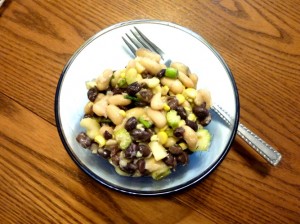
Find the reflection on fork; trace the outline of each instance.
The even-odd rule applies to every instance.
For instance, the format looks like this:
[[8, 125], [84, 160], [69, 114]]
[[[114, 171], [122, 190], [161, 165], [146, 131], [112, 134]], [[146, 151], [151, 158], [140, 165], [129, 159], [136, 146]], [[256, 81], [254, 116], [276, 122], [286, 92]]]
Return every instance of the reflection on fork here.
[[[271, 164], [275, 166], [280, 162], [281, 158], [281, 154], [263, 140], [258, 136], [242, 124], [240, 122], [238, 125], [237, 134], [247, 143], [258, 153]], [[164, 63], [168, 67], [172, 61], [170, 57], [164, 52], [137, 28], [134, 26], [134, 30], [130, 30], [131, 34], [126, 34], [126, 37], [121, 37], [134, 56], [137, 49], [141, 48], [145, 48], [160, 55]], [[213, 105], [212, 108], [229, 126], [233, 125], [234, 121], [229, 114], [225, 111], [218, 105]]]
[[[123, 37], [122, 38], [134, 56], [135, 56], [135, 53], [138, 48], [145, 48], [160, 55], [163, 62], [167, 67], [170, 66], [170, 65], [172, 61], [162, 50], [146, 37], [140, 30], [135, 27], [134, 26], [134, 30], [130, 30], [133, 36], [126, 34], [127, 39]], [[132, 44], [129, 43], [131, 42]]]

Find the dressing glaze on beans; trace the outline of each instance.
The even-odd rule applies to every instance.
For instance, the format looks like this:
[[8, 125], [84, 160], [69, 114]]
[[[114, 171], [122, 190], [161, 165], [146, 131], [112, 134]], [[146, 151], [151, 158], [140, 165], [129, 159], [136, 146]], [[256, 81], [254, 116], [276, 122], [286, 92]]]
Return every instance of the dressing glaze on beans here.
[[87, 104], [83, 110], [83, 115], [80, 124], [84, 130], [75, 138], [83, 148], [87, 148], [110, 162], [118, 174], [132, 177], [150, 176], [157, 181], [176, 171], [176, 167], [180, 165], [187, 165], [191, 154], [201, 151], [208, 150], [211, 140], [211, 135], [205, 127], [211, 120], [210, 109], [211, 101], [209, 92], [203, 89], [199, 90], [196, 89], [198, 78], [187, 66], [181, 63], [174, 62], [168, 67], [161, 63], [159, 55], [142, 48], [136, 51], [136, 58], [130, 60], [125, 68], [117, 70], [107, 69], [98, 77], [86, 83], [87, 91]]

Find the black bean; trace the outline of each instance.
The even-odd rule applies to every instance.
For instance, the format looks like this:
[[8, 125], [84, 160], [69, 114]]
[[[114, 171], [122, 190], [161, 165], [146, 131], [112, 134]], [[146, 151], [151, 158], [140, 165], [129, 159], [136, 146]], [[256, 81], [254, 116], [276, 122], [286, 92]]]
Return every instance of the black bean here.
[[148, 102], [148, 104], [151, 100], [153, 96], [153, 94], [151, 90], [147, 89], [142, 89], [139, 93], [143, 101]]
[[148, 129], [144, 131], [144, 136], [142, 141], [147, 142], [149, 142], [153, 134], [154, 133], [150, 130], [152, 129]]
[[179, 127], [175, 129], [173, 133], [175, 137], [180, 138], [182, 138], [185, 130], [184, 129], [183, 127]]
[[138, 146], [138, 150], [139, 150], [143, 157], [145, 157], [149, 156], [151, 152], [150, 147], [146, 144], [139, 144]]
[[118, 146], [117, 144], [115, 145], [106, 146], [106, 150], [107, 149], [111, 151], [111, 157], [118, 154], [120, 151], [121, 153], [121, 150]]
[[140, 83], [142, 89], [148, 89], [148, 85], [146, 83], [142, 82], [143, 83]]
[[120, 159], [120, 151], [119, 153], [112, 155], [111, 156], [112, 163], [117, 166], [119, 165]]
[[196, 122], [186, 119], [188, 120], [185, 121], [187, 126], [191, 127], [194, 131], [197, 131], [198, 130], [198, 126]]
[[110, 133], [106, 130], [103, 135], [106, 140], [108, 140], [112, 138], [113, 137], [111, 133]]
[[138, 123], [137, 119], [135, 117], [131, 117], [126, 121], [125, 125], [125, 129], [128, 131], [132, 131], [134, 128], [135, 130], [135, 128]]
[[138, 169], [141, 174], [145, 173], [146, 169], [145, 171], [145, 160], [143, 159], [141, 159], [137, 161], [137, 163]]
[[138, 82], [135, 82], [133, 83], [129, 85], [128, 84], [127, 90], [126, 90], [129, 95], [133, 96], [140, 91], [142, 87]]
[[133, 129], [130, 133], [133, 139], [136, 141], [148, 142], [150, 139], [152, 135], [152, 133], [150, 131], [138, 129]]
[[177, 164], [177, 160], [176, 159], [173, 155], [169, 154], [168, 156], [167, 154], [167, 158], [166, 156], [163, 161], [164, 161], [165, 164], [174, 168], [175, 168]]
[[148, 72], [144, 72], [141, 74], [144, 79], [148, 78], [152, 78], [154, 76]]
[[181, 147], [178, 145], [176, 144], [171, 146], [170, 145], [169, 149], [168, 149], [171, 154], [175, 155], [179, 155], [183, 153], [183, 151]]
[[181, 152], [180, 156], [179, 154], [176, 159], [177, 159], [177, 162], [182, 164], [185, 165], [187, 164], [189, 160], [188, 155], [184, 150], [182, 154]]
[[119, 105], [119, 107], [118, 105], [119, 109], [126, 111], [128, 110], [128, 107], [126, 106]]
[[86, 133], [82, 132], [78, 134], [76, 138], [77, 142], [84, 148], [88, 148], [90, 147], [92, 143], [92, 139], [88, 137]]
[[102, 156], [102, 157], [106, 159], [110, 157], [111, 151], [110, 151], [106, 149], [100, 151], [98, 151], [98, 154]]
[[99, 92], [97, 88], [98, 87], [93, 87], [89, 89], [87, 94], [88, 98], [91, 102], [94, 102]]
[[138, 168], [137, 164], [131, 163], [127, 163], [127, 165], [126, 166], [121, 168], [120, 166], [120, 168], [124, 171], [130, 174], [133, 174]]
[[156, 77], [160, 79], [161, 78], [164, 76], [166, 69], [164, 69], [160, 70], [157, 74]]
[[205, 107], [201, 106], [194, 106], [193, 108], [193, 112], [197, 117], [199, 120], [200, 121], [204, 120], [208, 115], [209, 117], [209, 112]]
[[89, 148], [92, 152], [98, 151], [99, 147], [99, 144], [95, 142], [93, 142]]
[[149, 105], [149, 103], [148, 102], [140, 101], [136, 101], [138, 102], [134, 102], [134, 106], [137, 107], [145, 107]]
[[168, 96], [167, 103], [168, 105], [171, 109], [176, 110], [178, 106], [178, 101], [175, 96], [170, 96], [169, 98]]
[[93, 116], [93, 114], [84, 114], [83, 118], [92, 118]]
[[209, 124], [212, 118], [211, 119], [211, 115], [209, 112], [209, 114], [206, 118], [201, 121], [200, 122], [201, 125], [206, 126]]
[[125, 157], [131, 159], [135, 157], [137, 153], [138, 149], [138, 148], [137, 144], [133, 143], [131, 143], [127, 149], [125, 151]]
[[178, 106], [176, 109], [176, 110], [178, 114], [181, 118], [181, 119], [186, 120], [187, 116], [186, 110], [185, 110], [183, 106]]
[[206, 102], [202, 102], [204, 103], [200, 104], [200, 107], [205, 108], [206, 108]]
[[113, 94], [114, 95], [118, 94], [122, 94], [125, 90], [124, 88], [114, 87], [116, 88], [112, 88], [111, 90]]

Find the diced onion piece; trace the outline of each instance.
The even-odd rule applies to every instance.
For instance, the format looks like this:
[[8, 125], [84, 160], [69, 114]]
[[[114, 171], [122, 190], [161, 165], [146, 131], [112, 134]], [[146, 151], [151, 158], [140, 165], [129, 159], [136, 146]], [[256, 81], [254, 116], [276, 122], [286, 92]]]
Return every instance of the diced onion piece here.
[[159, 142], [155, 141], [151, 141], [149, 144], [149, 146], [151, 150], [156, 161], [162, 160], [164, 158], [168, 155], [166, 150]]

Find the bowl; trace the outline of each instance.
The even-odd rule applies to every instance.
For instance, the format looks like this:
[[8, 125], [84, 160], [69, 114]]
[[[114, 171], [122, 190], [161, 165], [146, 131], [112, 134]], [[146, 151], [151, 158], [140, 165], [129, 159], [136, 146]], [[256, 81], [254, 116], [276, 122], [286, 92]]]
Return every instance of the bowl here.
[[[204, 179], [215, 170], [225, 157], [229, 150], [236, 134], [239, 118], [239, 101], [237, 88], [232, 73], [220, 55], [206, 40], [196, 33], [184, 27], [170, 22], [154, 20], [134, 20], [116, 24], [100, 31], [90, 38], [77, 50], [64, 67], [57, 86], [55, 101], [55, 115], [57, 128], [62, 142], [69, 155], [74, 161], [86, 174], [107, 187], [125, 193], [137, 195], [160, 195], [173, 193], [188, 188]], [[88, 100], [85, 82], [94, 79], [106, 68], [113, 68], [118, 69], [123, 68], [132, 57], [121, 37], [135, 26], [138, 28], [169, 55], [171, 55], [173, 60], [181, 62], [189, 66], [192, 71], [197, 74], [199, 79], [197, 88], [207, 88], [211, 93], [213, 103], [221, 106], [233, 120], [230, 126], [221, 119], [217, 113], [211, 110], [212, 120], [206, 128], [212, 133], [212, 139], [210, 147], [207, 151], [201, 151], [191, 154], [189, 163], [185, 166], [179, 166], [172, 174], [161, 180], [154, 180], [150, 177], [126, 177], [118, 175], [111, 164], [106, 160], [81, 147], [76, 140], [76, 136], [83, 130], [79, 124], [83, 114], [83, 109]]]

